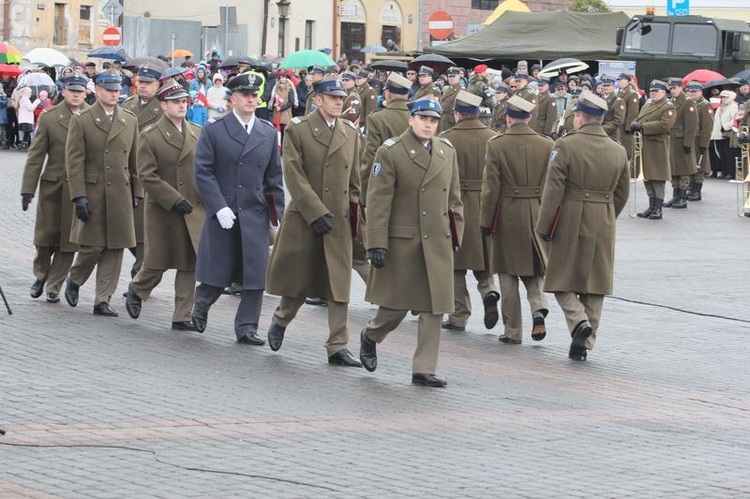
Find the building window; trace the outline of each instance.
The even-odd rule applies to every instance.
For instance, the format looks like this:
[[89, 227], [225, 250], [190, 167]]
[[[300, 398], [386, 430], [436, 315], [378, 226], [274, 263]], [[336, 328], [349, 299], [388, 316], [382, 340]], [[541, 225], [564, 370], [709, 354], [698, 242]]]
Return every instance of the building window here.
[[471, 0], [471, 8], [479, 10], [494, 10], [498, 6], [499, 0]]
[[91, 46], [92, 6], [80, 6], [79, 25], [79, 32], [78, 41], [79, 45]]
[[307, 50], [312, 50], [313, 46], [313, 33], [314, 25], [315, 21], [311, 20], [306, 20], [305, 27], [305, 33], [304, 48]]
[[53, 44], [58, 45], [67, 45], [66, 13], [67, 4], [55, 3], [54, 8], [54, 23]]

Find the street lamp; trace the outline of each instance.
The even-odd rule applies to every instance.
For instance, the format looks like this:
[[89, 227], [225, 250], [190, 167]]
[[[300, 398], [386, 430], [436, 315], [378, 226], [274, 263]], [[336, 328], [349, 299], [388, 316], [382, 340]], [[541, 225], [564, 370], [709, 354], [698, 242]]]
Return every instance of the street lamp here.
[[278, 11], [279, 20], [278, 43], [278, 48], [279, 56], [284, 57], [285, 55], [286, 21], [289, 16], [289, 12], [291, 1], [289, 0], [278, 0], [276, 4]]

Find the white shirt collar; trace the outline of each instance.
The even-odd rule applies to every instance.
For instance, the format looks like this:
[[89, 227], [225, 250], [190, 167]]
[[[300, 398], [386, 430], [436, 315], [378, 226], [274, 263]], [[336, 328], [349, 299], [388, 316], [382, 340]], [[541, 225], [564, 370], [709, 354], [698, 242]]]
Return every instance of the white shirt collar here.
[[253, 128], [255, 120], [255, 115], [253, 114], [249, 122], [244, 122], [236, 112], [234, 109], [232, 112], [236, 118], [242, 126], [244, 128], [247, 123], [247, 133], [250, 134]]

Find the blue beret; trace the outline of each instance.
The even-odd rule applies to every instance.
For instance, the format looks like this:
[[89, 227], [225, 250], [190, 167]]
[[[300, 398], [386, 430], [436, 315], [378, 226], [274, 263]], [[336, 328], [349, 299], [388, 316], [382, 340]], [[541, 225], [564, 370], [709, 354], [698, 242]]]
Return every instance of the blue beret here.
[[440, 118], [442, 109], [439, 103], [433, 101], [428, 99], [422, 99], [420, 100], [414, 101], [409, 104], [410, 114], [412, 116], [416, 115], [429, 116], [437, 118]]

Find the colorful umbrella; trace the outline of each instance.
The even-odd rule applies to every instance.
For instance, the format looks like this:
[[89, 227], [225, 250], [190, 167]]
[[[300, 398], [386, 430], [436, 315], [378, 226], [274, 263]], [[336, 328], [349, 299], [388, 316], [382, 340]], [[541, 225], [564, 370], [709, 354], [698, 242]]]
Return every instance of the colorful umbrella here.
[[301, 69], [316, 65], [326, 67], [335, 66], [336, 64], [330, 57], [321, 51], [309, 50], [302, 50], [288, 55], [280, 67], [282, 69]]
[[193, 55], [189, 50], [183, 49], [179, 48], [181, 49], [175, 49], [173, 53], [171, 51], [167, 56], [167, 57], [178, 58], [192, 57]]
[[724, 79], [725, 76], [717, 72], [705, 69], [697, 69], [686, 75], [682, 80], [683, 84], [692, 81], [697, 81], [703, 84], [713, 80], [717, 80]]
[[22, 55], [20, 51], [14, 46], [8, 43], [4, 42], [0, 42], [0, 63], [20, 63], [22, 59]]
[[21, 70], [19, 66], [14, 64], [0, 64], [0, 74], [5, 73], [12, 77], [17, 76], [21, 74]]

